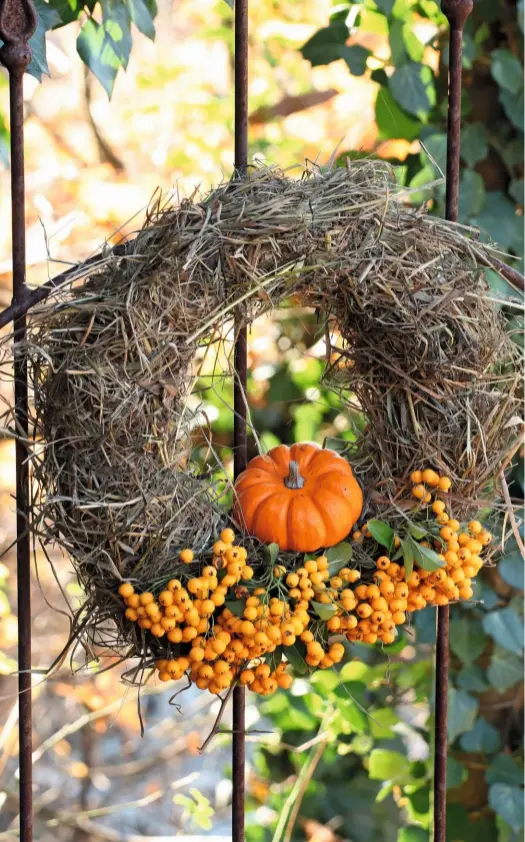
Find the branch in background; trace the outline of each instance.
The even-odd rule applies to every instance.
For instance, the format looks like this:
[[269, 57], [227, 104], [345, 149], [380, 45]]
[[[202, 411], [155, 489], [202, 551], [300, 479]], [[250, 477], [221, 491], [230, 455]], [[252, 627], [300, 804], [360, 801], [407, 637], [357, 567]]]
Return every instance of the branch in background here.
[[308, 109], [324, 103], [339, 95], [339, 91], [335, 89], [328, 89], [324, 91], [316, 91], [314, 90], [304, 94], [293, 96], [286, 96], [272, 106], [261, 106], [249, 115], [249, 121], [250, 125], [259, 125], [267, 123], [279, 118], [284, 118], [291, 115]]
[[92, 77], [88, 67], [84, 65], [84, 93], [86, 105], [87, 118], [95, 139], [98, 149], [101, 162], [110, 164], [117, 172], [121, 172], [125, 171], [125, 166], [122, 160], [118, 156], [108, 141], [104, 137], [99, 128], [91, 112], [92, 88]]

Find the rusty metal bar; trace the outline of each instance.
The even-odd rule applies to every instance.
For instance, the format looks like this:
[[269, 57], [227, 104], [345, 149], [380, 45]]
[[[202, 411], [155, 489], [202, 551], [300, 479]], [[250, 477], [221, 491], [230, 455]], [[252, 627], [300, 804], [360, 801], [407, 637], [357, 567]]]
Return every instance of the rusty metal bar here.
[[[32, 708], [31, 685], [31, 634], [30, 537], [28, 528], [30, 509], [28, 456], [26, 444], [28, 437], [28, 386], [26, 361], [17, 351], [17, 346], [25, 337], [26, 317], [24, 312], [15, 320], [14, 366], [16, 441], [16, 498], [18, 650], [20, 809], [20, 839], [24, 842], [31, 842], [33, 835], [32, 786]], [[31, 59], [31, 50], [27, 43], [36, 28], [36, 16], [31, 0], [4, 0], [0, 5], [0, 36], [4, 43], [0, 51], [0, 60], [9, 73], [10, 113], [12, 233], [12, 284], [14, 305], [25, 305], [27, 295], [25, 257], [25, 204], [23, 75]]]
[[[455, 223], [458, 219], [460, 170], [461, 94], [462, 86], [462, 42], [464, 25], [473, 8], [473, 0], [442, 0], [441, 7], [450, 24], [448, 112], [447, 142], [446, 195], [446, 218]], [[447, 729], [448, 705], [449, 649], [450, 611], [448, 604], [437, 609], [437, 630], [435, 676], [435, 741], [434, 764], [434, 842], [446, 842], [447, 784]]]
[[[234, 80], [235, 120], [234, 157], [235, 172], [238, 177], [246, 177], [248, 165], [248, 0], [235, 0], [235, 71]], [[232, 745], [232, 842], [244, 842], [245, 836], [245, 748], [246, 744], [245, 729], [245, 687], [238, 686], [233, 690]], [[240, 318], [236, 318], [236, 338], [234, 352], [234, 473], [236, 477], [245, 469], [247, 462], [247, 419], [246, 396], [247, 374], [247, 328], [241, 324], [242, 314], [238, 314]]]

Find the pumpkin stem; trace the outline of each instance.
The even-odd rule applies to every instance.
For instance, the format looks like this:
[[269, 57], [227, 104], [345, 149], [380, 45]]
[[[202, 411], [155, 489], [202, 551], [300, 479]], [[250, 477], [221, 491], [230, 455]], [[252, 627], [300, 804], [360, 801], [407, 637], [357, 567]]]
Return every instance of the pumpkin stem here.
[[284, 482], [286, 488], [293, 490], [297, 490], [302, 488], [305, 484], [305, 480], [299, 472], [299, 464], [295, 461], [291, 461], [289, 465], [289, 473]]

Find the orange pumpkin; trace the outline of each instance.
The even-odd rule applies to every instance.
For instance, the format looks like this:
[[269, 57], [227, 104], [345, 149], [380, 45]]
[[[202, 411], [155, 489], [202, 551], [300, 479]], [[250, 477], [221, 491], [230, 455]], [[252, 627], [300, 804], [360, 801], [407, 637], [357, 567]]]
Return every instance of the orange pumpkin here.
[[346, 537], [361, 514], [363, 503], [362, 490], [354, 477], [350, 465], [333, 451], [321, 449], [315, 444], [301, 443], [290, 447], [283, 445], [274, 448], [266, 455], [254, 457], [235, 482], [234, 518], [239, 527], [266, 543], [277, 543], [281, 550], [308, 552], [335, 545]]

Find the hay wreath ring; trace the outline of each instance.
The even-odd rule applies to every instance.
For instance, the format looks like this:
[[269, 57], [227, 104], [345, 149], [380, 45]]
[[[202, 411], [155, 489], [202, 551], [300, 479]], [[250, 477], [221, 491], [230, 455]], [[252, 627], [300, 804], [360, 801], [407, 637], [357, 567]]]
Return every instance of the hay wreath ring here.
[[[298, 181], [273, 168], [255, 169], [246, 182], [229, 182], [202, 199], [151, 208], [145, 224], [119, 257], [109, 254], [86, 266], [32, 313], [25, 348], [34, 392], [32, 467], [34, 483], [33, 528], [43, 544], [56, 543], [71, 556], [87, 600], [74, 617], [70, 642], [80, 642], [89, 654], [139, 658], [126, 680], [139, 685], [155, 674], [166, 681], [186, 676], [200, 687], [227, 696], [238, 680], [264, 695], [291, 684], [287, 663], [298, 672], [329, 667], [345, 658], [352, 641], [391, 643], [410, 611], [472, 596], [471, 582], [490, 550], [490, 534], [473, 517], [522, 440], [519, 416], [520, 357], [489, 294], [482, 267], [490, 262], [490, 249], [476, 241], [473, 232], [407, 207], [388, 163], [368, 160], [325, 172], [308, 170]], [[361, 520], [348, 540], [314, 556], [283, 552], [242, 535], [219, 504], [213, 481], [191, 460], [191, 438], [196, 416], [188, 408], [196, 357], [223, 340], [234, 314], [249, 325], [257, 316], [292, 300], [318, 309], [327, 324], [326, 382], [338, 391], [343, 407], [361, 410], [368, 423], [356, 443], [343, 449], [367, 499]], [[340, 342], [330, 345], [331, 328], [337, 328]]]

